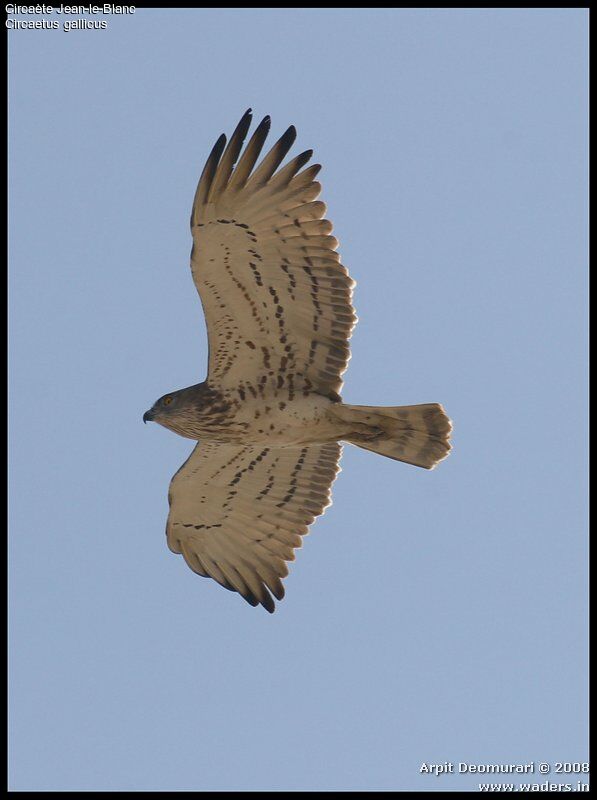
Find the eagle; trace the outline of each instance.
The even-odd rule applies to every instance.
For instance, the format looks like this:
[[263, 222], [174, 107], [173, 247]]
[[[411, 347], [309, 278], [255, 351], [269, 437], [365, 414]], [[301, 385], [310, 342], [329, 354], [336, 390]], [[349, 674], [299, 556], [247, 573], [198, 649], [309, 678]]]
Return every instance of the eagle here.
[[202, 172], [194, 198], [190, 222], [192, 235], [191, 273], [205, 313], [209, 348], [207, 380], [162, 396], [143, 416], [144, 422], [153, 421], [198, 444], [170, 482], [167, 545], [195, 571], [272, 613], [284, 594], [283, 580], [309, 526], [331, 502], [331, 486], [339, 470], [342, 441], [408, 464], [430, 469], [449, 454], [451, 423], [440, 403], [387, 407], [345, 405], [340, 395], [349, 358], [349, 339], [357, 319], [351, 302], [354, 282], [341, 262], [324, 203], [320, 201], [319, 164], [306, 166], [314, 152], [307, 149], [281, 166], [296, 138], [295, 126], [290, 126], [258, 164], [272, 122], [266, 115], [243, 148], [253, 118], [250, 108], [242, 117], [228, 142], [224, 133], [217, 139]]

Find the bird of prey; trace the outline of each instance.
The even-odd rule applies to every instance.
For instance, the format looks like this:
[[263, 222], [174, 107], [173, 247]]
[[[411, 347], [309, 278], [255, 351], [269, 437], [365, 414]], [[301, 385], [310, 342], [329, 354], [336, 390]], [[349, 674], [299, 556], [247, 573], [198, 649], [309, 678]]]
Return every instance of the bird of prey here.
[[451, 423], [440, 404], [383, 407], [346, 405], [339, 395], [349, 357], [349, 340], [356, 318], [351, 301], [354, 283], [340, 259], [325, 204], [317, 199], [322, 187], [315, 179], [321, 165], [305, 166], [314, 152], [308, 149], [281, 166], [297, 136], [291, 125], [256, 167], [271, 125], [266, 115], [243, 148], [253, 115], [247, 110], [228, 141], [220, 135], [207, 160], [195, 194], [190, 221], [193, 240], [190, 270], [206, 316], [209, 346], [207, 381], [163, 395], [143, 417], [199, 443], [171, 481], [166, 532], [169, 549], [182, 556], [192, 570], [239, 594], [253, 606], [262, 605], [270, 614], [285, 592], [281, 581], [310, 524], [330, 504], [330, 489], [338, 470], [343, 441], [397, 460], [430, 469], [449, 454]]

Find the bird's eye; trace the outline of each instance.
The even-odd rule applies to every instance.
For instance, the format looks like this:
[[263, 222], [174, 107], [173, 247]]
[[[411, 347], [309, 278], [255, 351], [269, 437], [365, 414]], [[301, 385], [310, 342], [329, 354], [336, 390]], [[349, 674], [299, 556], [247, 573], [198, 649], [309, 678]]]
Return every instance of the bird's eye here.
[[166, 405], [167, 405], [171, 404], [172, 400], [172, 397], [170, 396], [166, 396], [163, 400], [163, 404]]

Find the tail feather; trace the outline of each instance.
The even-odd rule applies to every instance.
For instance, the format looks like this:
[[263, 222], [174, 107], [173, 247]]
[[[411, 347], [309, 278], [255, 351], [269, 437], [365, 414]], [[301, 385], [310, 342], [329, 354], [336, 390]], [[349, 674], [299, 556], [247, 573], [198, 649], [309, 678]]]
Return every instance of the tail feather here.
[[333, 409], [335, 416], [350, 426], [350, 433], [343, 438], [347, 441], [360, 447], [393, 459], [428, 469], [431, 469], [448, 455], [451, 448], [449, 441], [452, 425], [441, 404], [423, 404], [407, 406], [391, 407], [357, 406], [339, 403]]

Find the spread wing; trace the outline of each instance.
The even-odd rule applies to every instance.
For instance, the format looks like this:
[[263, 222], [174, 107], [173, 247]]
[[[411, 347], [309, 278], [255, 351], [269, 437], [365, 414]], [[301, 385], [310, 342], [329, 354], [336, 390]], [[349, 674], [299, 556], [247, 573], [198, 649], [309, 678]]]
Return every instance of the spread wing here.
[[348, 340], [357, 318], [351, 303], [353, 282], [339, 260], [337, 239], [330, 235], [333, 225], [325, 219], [326, 205], [316, 200], [322, 188], [314, 179], [320, 168], [319, 164], [302, 169], [312, 156], [312, 150], [301, 153], [279, 170], [297, 135], [291, 125], [254, 170], [271, 124], [268, 116], [259, 124], [241, 155], [242, 146], [251, 122], [250, 109], [243, 117], [227, 145], [224, 134], [217, 140], [200, 178], [193, 205], [191, 223], [194, 244], [191, 259], [192, 274], [203, 303], [209, 339], [209, 382], [234, 388], [257, 383], [262, 387], [313, 390], [336, 400], [349, 357]]
[[339, 469], [341, 446], [337, 443], [322, 444], [288, 448], [218, 444], [206, 442], [197, 445], [190, 457], [172, 479], [169, 493], [170, 511], [167, 524], [167, 543], [173, 552], [182, 554], [190, 568], [202, 576], [211, 577], [226, 588], [238, 592], [252, 605], [260, 604], [273, 613], [275, 605], [270, 593], [279, 600], [285, 595], [281, 580], [288, 572], [285, 561], [294, 560], [294, 549], [300, 547], [309, 525], [331, 502], [330, 488]]

